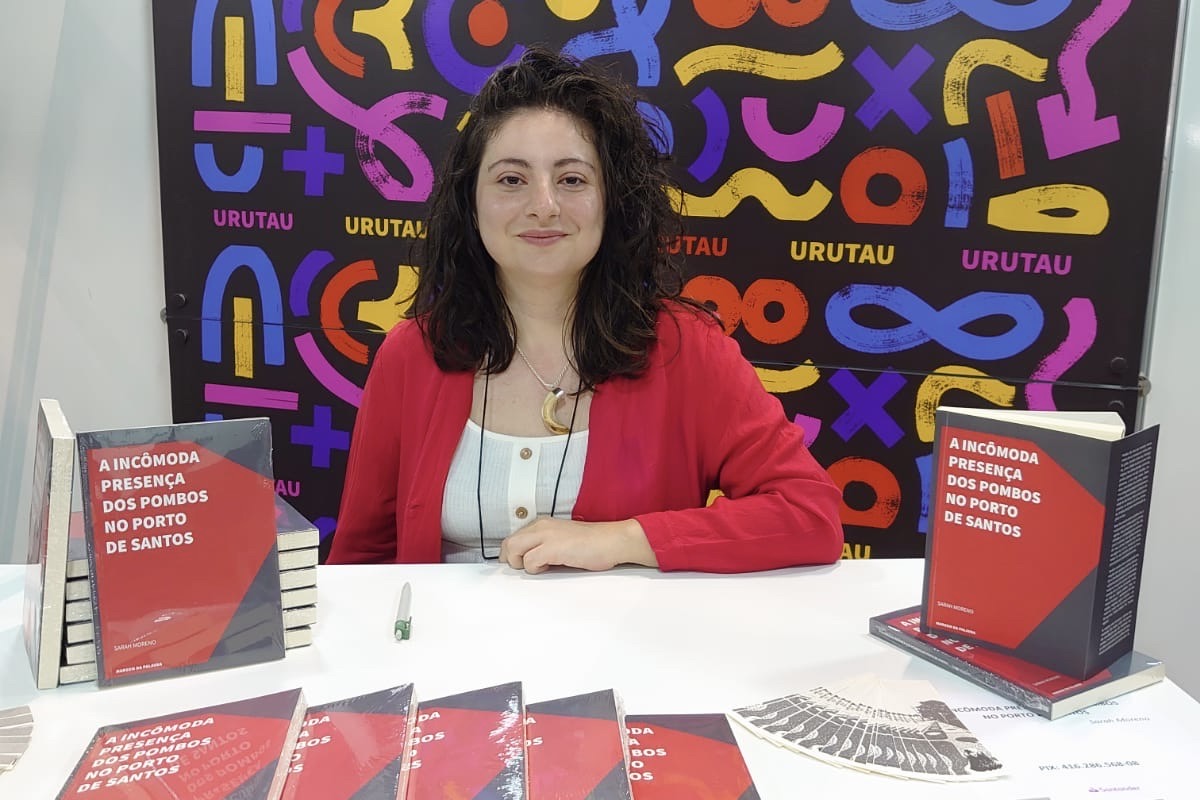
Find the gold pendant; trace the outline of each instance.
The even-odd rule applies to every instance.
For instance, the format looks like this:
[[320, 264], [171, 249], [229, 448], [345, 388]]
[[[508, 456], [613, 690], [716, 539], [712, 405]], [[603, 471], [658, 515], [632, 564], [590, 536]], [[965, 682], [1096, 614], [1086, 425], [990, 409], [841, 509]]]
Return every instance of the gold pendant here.
[[554, 413], [559, 402], [565, 395], [565, 391], [559, 387], [554, 387], [547, 395], [542, 405], [541, 415], [546, 428], [552, 433], [558, 435], [569, 433], [569, 427], [562, 424], [555, 418]]

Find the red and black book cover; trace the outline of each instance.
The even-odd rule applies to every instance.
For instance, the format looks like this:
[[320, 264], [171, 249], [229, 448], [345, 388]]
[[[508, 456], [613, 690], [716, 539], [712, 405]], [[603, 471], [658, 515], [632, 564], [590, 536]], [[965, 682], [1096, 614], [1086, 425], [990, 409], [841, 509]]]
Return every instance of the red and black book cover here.
[[1081, 680], [992, 649], [920, 630], [920, 607], [914, 606], [871, 618], [869, 628], [871, 634], [944, 668], [1049, 719], [1054, 719], [1093, 704], [1162, 680], [1166, 676], [1164, 663], [1136, 651], [1131, 652], [1086, 680]]
[[79, 433], [78, 441], [97, 654], [98, 683], [103, 686], [256, 663], [284, 657], [284, 643], [275, 522], [270, 426], [266, 419], [243, 419]]
[[304, 717], [305, 705], [300, 689], [288, 691], [99, 728], [57, 799], [81, 796], [103, 800], [180, 800], [276, 800], [282, 791], [291, 754]]
[[310, 707], [297, 740], [282, 798], [286, 800], [404, 800], [411, 748], [410, 741], [416, 713], [412, 683], [380, 691]]
[[1000, 419], [976, 417], [939, 408], [935, 439], [922, 620], [927, 629], [993, 648], [1077, 678], [1087, 679], [1132, 649], [1158, 429], [1154, 427], [1112, 442]]
[[759, 796], [727, 719], [724, 714], [669, 714], [665, 715], [630, 715], [626, 717], [630, 758], [629, 766], [634, 800], [676, 800], [680, 798], [695, 798], [699, 800], [758, 800]]
[[525, 800], [527, 793], [526, 748], [522, 683], [513, 682], [420, 703], [411, 741], [413, 748], [407, 800]]
[[613, 690], [605, 690], [526, 705], [526, 735], [528, 752], [529, 800], [633, 800], [626, 764], [622, 716]]

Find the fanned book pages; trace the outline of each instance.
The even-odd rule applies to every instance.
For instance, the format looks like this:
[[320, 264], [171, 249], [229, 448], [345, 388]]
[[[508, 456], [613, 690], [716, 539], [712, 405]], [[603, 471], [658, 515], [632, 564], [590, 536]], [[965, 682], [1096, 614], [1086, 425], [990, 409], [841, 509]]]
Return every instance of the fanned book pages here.
[[415, 720], [416, 707], [412, 683], [311, 707], [297, 741], [283, 794], [283, 800], [403, 800], [406, 794], [411, 750], [410, 738]]
[[[258, 418], [79, 433], [77, 437], [85, 505], [85, 532], [92, 587], [91, 609], [95, 627], [98, 684], [104, 686], [243, 665], [284, 657], [284, 627], [276, 534], [269, 420]], [[68, 603], [67, 621], [80, 617]]]
[[290, 760], [306, 711], [301, 689], [292, 690], [105, 727], [98, 729], [57, 799], [83, 797], [105, 800], [180, 800], [186, 798], [212, 800], [279, 800]]
[[26, 751], [32, 738], [33, 728], [33, 717], [30, 707], [22, 706], [17, 708], [0, 709], [0, 773], [11, 770]]
[[39, 401], [35, 443], [23, 617], [23, 636], [35, 683], [40, 690], [58, 686], [64, 618], [66, 577], [75, 455], [75, 437], [57, 401], [49, 399]]
[[1081, 680], [979, 645], [973, 645], [943, 635], [921, 632], [920, 627], [920, 607], [915, 606], [870, 618], [869, 630], [871, 634], [1052, 720], [1094, 704], [1163, 680], [1166, 673], [1164, 663], [1133, 650], [1087, 680]]
[[735, 709], [729, 716], [758, 736], [777, 745], [837, 766], [901, 777], [940, 782], [958, 782], [1002, 777], [1001, 764], [938, 696], [932, 685], [925, 681], [882, 680], [873, 675], [861, 675], [837, 683]]
[[626, 761], [623, 715], [614, 690], [605, 690], [585, 694], [528, 704], [526, 708], [526, 732], [530, 800], [631, 800], [632, 794]]
[[994, 648], [1082, 680], [1090, 677], [1132, 650], [1159, 429], [1155, 426], [1125, 437], [1123, 421], [1113, 412], [1067, 412], [939, 407], [936, 412], [922, 620], [925, 629]]
[[522, 684], [513, 682], [436, 699], [420, 703], [412, 741], [414, 747], [407, 796], [408, 800], [445, 800], [450, 797], [465, 800], [524, 800], [527, 796], [526, 748]]
[[708, 800], [759, 800], [759, 795], [725, 714], [689, 714], [626, 715], [630, 759], [629, 766], [634, 800], [677, 800], [681, 798], [704, 798]]

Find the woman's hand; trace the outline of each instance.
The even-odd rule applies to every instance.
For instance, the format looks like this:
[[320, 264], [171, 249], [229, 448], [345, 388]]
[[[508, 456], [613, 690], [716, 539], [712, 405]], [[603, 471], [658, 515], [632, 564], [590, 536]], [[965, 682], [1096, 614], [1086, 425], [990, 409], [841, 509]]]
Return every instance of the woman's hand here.
[[543, 517], [504, 539], [501, 544], [500, 560], [517, 569], [522, 569], [531, 574], [541, 573], [553, 566], [565, 566], [594, 571], [608, 570], [617, 565], [629, 563], [657, 567], [657, 560], [639, 523], [635, 520], [593, 523]]

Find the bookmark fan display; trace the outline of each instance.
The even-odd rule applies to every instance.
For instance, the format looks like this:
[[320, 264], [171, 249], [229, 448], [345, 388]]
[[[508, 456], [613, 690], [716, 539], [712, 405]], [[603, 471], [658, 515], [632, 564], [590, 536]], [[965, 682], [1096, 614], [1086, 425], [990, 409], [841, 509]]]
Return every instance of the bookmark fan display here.
[[27, 749], [32, 735], [33, 721], [31, 709], [27, 706], [0, 710], [0, 773], [11, 770]]
[[864, 675], [733, 710], [729, 716], [758, 736], [777, 745], [839, 766], [900, 777], [941, 782], [958, 782], [1002, 777], [1002, 765], [939, 697], [931, 684], [925, 681], [882, 680], [873, 675]]

